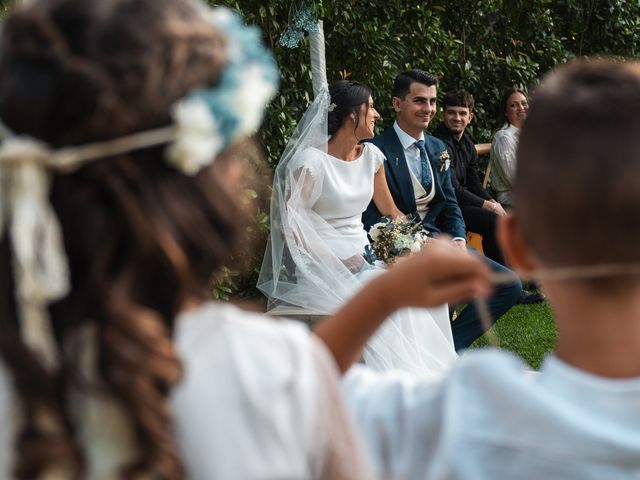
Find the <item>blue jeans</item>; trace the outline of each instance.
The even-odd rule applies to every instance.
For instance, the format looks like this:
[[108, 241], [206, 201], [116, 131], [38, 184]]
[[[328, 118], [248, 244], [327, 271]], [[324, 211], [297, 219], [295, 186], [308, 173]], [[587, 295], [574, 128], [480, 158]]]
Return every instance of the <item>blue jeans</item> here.
[[[452, 331], [454, 342], [455, 350], [460, 351], [467, 348], [479, 337], [486, 331], [481, 323], [480, 318], [473, 304], [468, 304], [452, 323]], [[505, 284], [496, 286], [494, 293], [488, 300], [488, 306], [491, 316], [491, 320], [492, 324], [516, 303], [522, 289], [522, 285], [514, 273], [514, 284]], [[512, 272], [504, 266], [486, 257], [482, 257], [485, 262], [496, 272]], [[477, 254], [474, 250], [470, 250], [473, 254]]]

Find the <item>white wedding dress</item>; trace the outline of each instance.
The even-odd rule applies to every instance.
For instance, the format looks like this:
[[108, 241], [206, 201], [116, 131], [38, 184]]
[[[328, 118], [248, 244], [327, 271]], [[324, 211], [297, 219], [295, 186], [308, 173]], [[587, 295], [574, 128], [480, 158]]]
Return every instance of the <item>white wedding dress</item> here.
[[[293, 306], [320, 314], [332, 314], [370, 279], [383, 272], [382, 268], [367, 264], [362, 256], [368, 239], [360, 218], [373, 196], [374, 175], [383, 164], [384, 156], [374, 145], [366, 144], [360, 157], [349, 163], [326, 153], [327, 130], [322, 125], [329, 102], [327, 94], [318, 97], [301, 122], [275, 172], [271, 211], [271, 233], [257, 286], [268, 296], [270, 309], [282, 306]], [[376, 370], [401, 369], [428, 378], [437, 378], [448, 370], [457, 357], [454, 350], [447, 305], [431, 309], [402, 309], [389, 318], [367, 345], [364, 355], [365, 364]]]

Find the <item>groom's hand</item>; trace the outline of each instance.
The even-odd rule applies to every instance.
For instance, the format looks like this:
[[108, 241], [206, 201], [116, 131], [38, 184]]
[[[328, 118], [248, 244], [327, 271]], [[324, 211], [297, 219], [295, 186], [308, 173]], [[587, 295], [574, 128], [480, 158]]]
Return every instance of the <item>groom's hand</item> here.
[[453, 239], [452, 242], [453, 245], [462, 251], [467, 252], [467, 250], [466, 241], [463, 239]]
[[469, 255], [450, 241], [437, 239], [432, 239], [420, 252], [395, 263], [380, 280], [387, 283], [388, 292], [386, 298], [394, 309], [411, 306], [418, 307], [433, 307], [446, 303], [457, 304], [477, 296], [486, 298], [491, 292], [491, 271], [479, 256]]

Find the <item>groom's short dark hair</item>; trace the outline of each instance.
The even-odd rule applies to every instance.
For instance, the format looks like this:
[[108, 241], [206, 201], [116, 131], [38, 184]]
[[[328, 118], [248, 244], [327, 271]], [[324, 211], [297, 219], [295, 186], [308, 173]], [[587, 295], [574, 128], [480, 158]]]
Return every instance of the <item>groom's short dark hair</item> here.
[[[513, 202], [516, 219], [526, 242], [543, 265], [551, 267], [611, 263], [640, 262], [638, 243], [640, 236], [640, 102], [640, 63], [609, 60], [588, 61], [580, 60], [558, 68], [545, 78], [534, 97], [519, 141], [516, 172], [513, 190]], [[610, 282], [604, 278], [601, 283]]]
[[396, 76], [394, 83], [392, 94], [393, 97], [404, 98], [410, 90], [410, 84], [416, 82], [421, 83], [427, 86], [438, 86], [438, 80], [436, 76], [419, 69], [412, 69], [401, 73]]

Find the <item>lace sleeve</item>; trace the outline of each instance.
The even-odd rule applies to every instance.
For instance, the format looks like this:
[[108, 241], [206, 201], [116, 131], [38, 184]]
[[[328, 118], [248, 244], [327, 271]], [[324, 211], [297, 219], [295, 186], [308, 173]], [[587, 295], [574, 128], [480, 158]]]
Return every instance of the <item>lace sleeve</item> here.
[[363, 448], [340, 392], [338, 373], [335, 365], [322, 342], [312, 335], [311, 344], [312, 353], [316, 367], [318, 380], [317, 417], [318, 447], [322, 453], [318, 455], [314, 467], [314, 478], [332, 480], [368, 479], [372, 477], [367, 464]]

